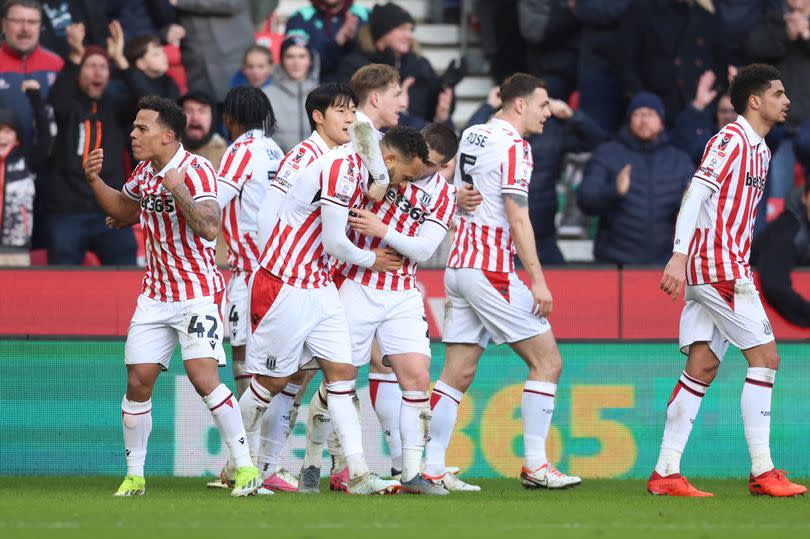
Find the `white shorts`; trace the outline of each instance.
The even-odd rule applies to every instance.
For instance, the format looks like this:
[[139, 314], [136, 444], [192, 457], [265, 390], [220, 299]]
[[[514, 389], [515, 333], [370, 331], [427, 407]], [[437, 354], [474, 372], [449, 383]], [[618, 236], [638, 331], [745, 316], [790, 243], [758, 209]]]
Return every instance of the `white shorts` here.
[[496, 344], [517, 342], [552, 330], [546, 317], [538, 317], [531, 312], [534, 304], [532, 293], [514, 272], [508, 273], [491, 272], [470, 268], [448, 269], [443, 273], [447, 300], [444, 313], [443, 342], [477, 344], [484, 349], [491, 338]]
[[388, 291], [364, 286], [350, 279], [345, 279], [341, 285], [339, 291], [348, 322], [352, 347], [352, 358], [355, 366], [361, 366], [369, 363], [372, 343], [375, 336], [383, 356], [407, 353], [417, 353], [431, 357], [429, 336], [422, 294], [418, 289], [399, 291]]
[[742, 350], [748, 349], [774, 340], [772, 329], [755, 286], [752, 282], [746, 279], [701, 285], [687, 285], [685, 294], [686, 304], [683, 310], [680, 321], [679, 344], [682, 352], [688, 355], [690, 345], [696, 342], [708, 342], [711, 350], [721, 361], [730, 343]]
[[251, 331], [246, 350], [246, 373], [275, 377], [285, 377], [293, 374], [314, 358], [321, 358], [337, 363], [351, 364], [351, 347], [345, 313], [336, 288], [332, 282], [328, 287], [306, 289], [289, 286], [262, 268], [254, 272], [251, 294]]
[[222, 291], [213, 296], [208, 296], [185, 301], [167, 302], [155, 300], [143, 295], [139, 296], [136, 309], [129, 327], [125, 348], [125, 364], [160, 364], [164, 370], [168, 370], [173, 352], [179, 341], [183, 361], [198, 358], [215, 358], [221, 367], [227, 363], [223, 347], [224, 329], [221, 316]]
[[233, 272], [227, 287], [227, 320], [230, 338], [230, 342], [232, 346], [242, 346], [246, 345], [248, 337], [249, 311], [249, 302], [250, 298], [248, 281], [251, 275], [243, 272]]

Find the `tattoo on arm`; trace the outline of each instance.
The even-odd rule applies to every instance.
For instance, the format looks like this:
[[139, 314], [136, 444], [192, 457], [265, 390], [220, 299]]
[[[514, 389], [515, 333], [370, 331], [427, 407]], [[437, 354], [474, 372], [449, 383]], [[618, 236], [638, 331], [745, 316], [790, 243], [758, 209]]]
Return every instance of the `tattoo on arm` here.
[[178, 208], [182, 213], [191, 229], [198, 235], [210, 240], [216, 237], [220, 224], [221, 215], [219, 205], [216, 200], [211, 200], [195, 201], [192, 197], [188, 189], [185, 185], [180, 185], [173, 194], [173, 196]]
[[508, 199], [513, 201], [518, 207], [523, 208], [528, 207], [528, 197], [522, 194], [508, 193], [503, 193], [502, 196], [504, 200]]

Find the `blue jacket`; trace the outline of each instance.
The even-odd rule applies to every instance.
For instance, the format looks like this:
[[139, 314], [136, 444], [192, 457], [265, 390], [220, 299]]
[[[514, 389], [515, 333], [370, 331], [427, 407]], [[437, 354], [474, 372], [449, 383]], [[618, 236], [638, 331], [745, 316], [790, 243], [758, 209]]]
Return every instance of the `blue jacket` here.
[[[337, 80], [338, 70], [343, 57], [355, 50], [356, 40], [347, 43], [342, 47], [337, 44], [335, 37], [346, 19], [345, 13], [332, 17], [326, 17], [323, 12], [312, 6], [307, 6], [294, 13], [287, 22], [286, 33], [298, 33], [305, 34], [309, 39], [310, 46], [319, 53], [321, 61], [320, 82], [333, 82]], [[360, 22], [358, 29], [368, 22], [369, 12], [367, 8], [355, 5], [350, 5], [348, 12], [358, 17]]]
[[[642, 143], [631, 135], [627, 127], [623, 127], [616, 138], [597, 147], [585, 169], [583, 180], [577, 191], [577, 202], [583, 212], [600, 216], [599, 228], [593, 255], [597, 260], [623, 264], [665, 264], [670, 257], [675, 223], [682, 196], [695, 170], [689, 157], [670, 143], [667, 134], [663, 133], [652, 143]], [[623, 167], [628, 163], [632, 165], [630, 189], [623, 197], [616, 191], [616, 178]]]

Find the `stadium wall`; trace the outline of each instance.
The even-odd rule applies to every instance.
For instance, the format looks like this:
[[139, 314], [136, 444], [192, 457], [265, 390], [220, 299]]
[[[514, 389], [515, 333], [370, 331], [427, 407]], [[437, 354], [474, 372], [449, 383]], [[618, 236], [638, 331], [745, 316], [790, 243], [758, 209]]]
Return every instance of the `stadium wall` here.
[[[29, 271], [0, 271], [0, 424], [0, 474], [120, 474], [125, 472], [120, 425], [120, 404], [124, 389], [123, 338], [139, 287], [141, 272], [119, 271]], [[658, 270], [575, 270], [547, 272], [556, 301], [553, 323], [565, 362], [549, 444], [549, 455], [565, 471], [588, 477], [645, 478], [656, 461], [666, 403], [684, 362], [674, 341], [680, 304], [667, 301], [657, 289]], [[492, 345], [482, 358], [478, 375], [460, 408], [458, 428], [450, 447], [447, 464], [460, 466], [468, 477], [517, 476], [522, 450], [520, 399], [526, 367], [508, 347]], [[177, 351], [170, 369], [158, 383], [154, 396], [154, 424], [147, 467], [148, 474], [194, 476], [217, 474], [226, 451], [206, 409], [184, 376]], [[739, 410], [739, 398], [745, 371], [744, 359], [735, 349], [729, 353], [703, 405], [683, 464], [690, 476], [743, 477], [748, 473], [748, 459]], [[774, 394], [772, 442], [775, 460], [798, 476], [810, 476], [806, 439], [810, 439], [810, 344], [810, 332], [790, 326], [770, 312], [782, 360]], [[369, 403], [366, 373], [361, 373], [358, 386], [363, 405], [364, 442], [372, 467], [383, 474], [389, 465], [383, 437]], [[421, 276], [434, 337], [441, 318], [441, 272], [424, 272]], [[283, 458], [286, 467], [298, 472], [304, 447], [305, 400]], [[444, 359], [444, 346], [434, 343], [432, 378], [437, 379]], [[810, 291], [810, 273], [798, 273], [793, 280]], [[222, 379], [232, 386], [230, 368], [221, 370]]]

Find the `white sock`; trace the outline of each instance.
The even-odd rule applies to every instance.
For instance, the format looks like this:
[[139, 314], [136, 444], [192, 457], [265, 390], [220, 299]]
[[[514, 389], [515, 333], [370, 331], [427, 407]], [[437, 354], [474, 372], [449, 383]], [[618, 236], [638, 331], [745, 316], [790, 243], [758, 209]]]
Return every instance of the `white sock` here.
[[667, 406], [667, 415], [661, 447], [655, 471], [663, 477], [680, 473], [680, 460], [687, 443], [705, 393], [709, 389], [709, 384], [696, 379], [690, 376], [684, 370], [674, 389]]
[[400, 426], [402, 450], [402, 481], [408, 481], [420, 472], [422, 456], [429, 432], [431, 419], [430, 396], [429, 391], [403, 391], [400, 415]]
[[430, 403], [432, 414], [428, 440], [426, 444], [425, 459], [425, 473], [433, 477], [439, 477], [445, 473], [445, 461], [446, 453], [456, 423], [458, 410], [463, 395], [462, 391], [458, 390], [439, 380], [435, 385], [431, 396]]
[[246, 373], [246, 363], [243, 359], [242, 361], [232, 361], [232, 369], [236, 386], [237, 395], [241, 400], [241, 397], [247, 389], [252, 379], [252, 375]]
[[274, 396], [262, 418], [260, 429], [260, 443], [257, 458], [259, 470], [263, 472], [264, 479], [274, 474], [280, 460], [290, 422], [290, 415], [294, 397], [300, 386], [293, 384], [287, 384], [283, 390]]
[[353, 402], [355, 394], [355, 380], [333, 382], [326, 384], [328, 409], [335, 430], [340, 440], [349, 470], [350, 478], [358, 477], [368, 472], [368, 468], [364, 457], [362, 445], [362, 433], [359, 416]]
[[771, 415], [772, 388], [777, 371], [773, 369], [752, 367], [747, 369], [746, 377], [741, 396], [741, 405], [745, 436], [748, 445], [751, 458], [751, 472], [755, 477], [774, 468], [770, 452], [769, 442]]
[[290, 411], [288, 426], [284, 436], [287, 440], [294, 429], [297, 422], [298, 417], [300, 409], [300, 402], [296, 402], [294, 398]]
[[327, 404], [327, 393], [324, 384], [322, 383], [315, 394], [312, 398], [309, 405], [307, 419], [307, 443], [303, 466], [305, 468], [312, 466], [320, 469], [322, 465], [322, 457], [324, 446], [332, 430], [332, 426]]
[[252, 461], [257, 463], [261, 420], [265, 412], [273, 397], [270, 392], [254, 379], [252, 379], [247, 390], [243, 394], [239, 401], [243, 420], [248, 440], [249, 449]]
[[331, 473], [339, 473], [348, 466], [343, 451], [340, 440], [332, 422], [332, 429], [327, 438], [327, 446], [331, 459]]
[[122, 421], [127, 467], [127, 474], [144, 478], [144, 468], [147, 451], [148, 439], [152, 429], [151, 399], [144, 402], [129, 401], [125, 396], [122, 402]]
[[250, 466], [254, 465], [251, 458], [246, 434], [238, 401], [230, 390], [223, 384], [221, 384], [203, 399], [212, 414], [215, 423], [224, 441], [229, 448], [231, 456], [237, 467]]
[[402, 400], [402, 393], [394, 373], [389, 374], [369, 373], [369, 390], [371, 402], [381, 425], [389, 451], [393, 469], [402, 470], [402, 445], [400, 433], [400, 412]]
[[534, 471], [548, 463], [545, 444], [554, 410], [554, 401], [557, 385], [549, 382], [527, 380], [524, 386], [521, 405], [524, 428], [524, 462], [527, 469]]

